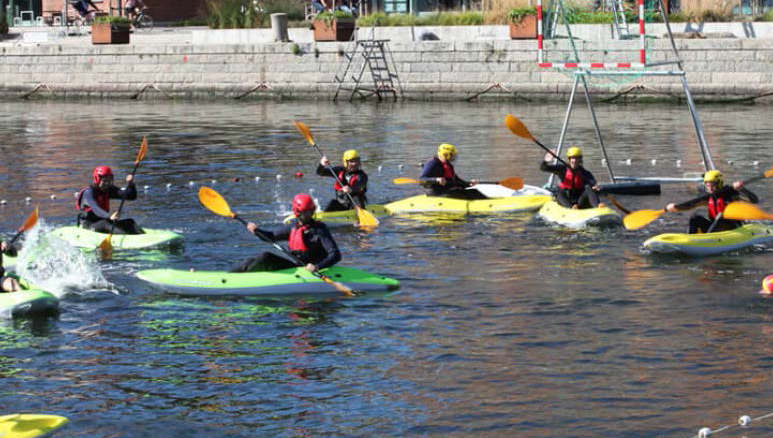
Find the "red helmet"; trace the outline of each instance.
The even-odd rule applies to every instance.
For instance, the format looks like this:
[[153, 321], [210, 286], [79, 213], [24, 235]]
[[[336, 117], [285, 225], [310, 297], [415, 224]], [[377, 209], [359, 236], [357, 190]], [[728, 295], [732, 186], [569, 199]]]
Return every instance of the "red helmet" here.
[[93, 174], [93, 180], [94, 184], [99, 184], [100, 180], [104, 177], [108, 176], [113, 177], [112, 169], [108, 166], [99, 166], [94, 169]]
[[300, 193], [295, 196], [292, 201], [292, 210], [294, 215], [299, 216], [300, 212], [307, 211], [313, 212], [316, 210], [316, 206], [311, 196], [305, 193]]

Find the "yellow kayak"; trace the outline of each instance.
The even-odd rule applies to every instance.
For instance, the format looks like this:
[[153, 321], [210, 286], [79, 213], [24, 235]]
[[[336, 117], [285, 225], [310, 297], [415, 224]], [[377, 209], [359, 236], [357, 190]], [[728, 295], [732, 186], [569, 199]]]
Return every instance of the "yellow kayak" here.
[[622, 225], [622, 220], [619, 214], [614, 210], [608, 207], [580, 209], [573, 209], [564, 207], [552, 200], [543, 205], [539, 211], [539, 216], [545, 221], [566, 227], [576, 229], [582, 229], [588, 227], [612, 227]]
[[707, 256], [719, 254], [724, 252], [736, 250], [755, 245], [773, 242], [773, 228], [759, 223], [751, 223], [732, 230], [727, 231], [699, 234], [675, 233], [660, 234], [649, 239], [643, 243], [643, 248], [653, 253], [668, 254], [682, 254], [692, 256]]
[[387, 204], [383, 207], [393, 214], [418, 213], [450, 213], [479, 214], [503, 212], [535, 211], [552, 198], [548, 195], [526, 195], [478, 200], [467, 200], [442, 197], [432, 197], [425, 195], [419, 195]]
[[[317, 211], [313, 216], [315, 220], [328, 223], [347, 224], [353, 224], [358, 222], [357, 211], [353, 209], [352, 210], [348, 210], [332, 212]], [[365, 209], [377, 217], [382, 217], [390, 214], [388, 210], [382, 205], [373, 204], [371, 205], [367, 205]], [[285, 217], [284, 222], [288, 223], [295, 219], [295, 215], [290, 215]]]
[[12, 414], [10, 415], [0, 416], [0, 437], [5, 438], [36, 438], [49, 437], [58, 429], [67, 424], [70, 421], [65, 417], [53, 415], [29, 414]]

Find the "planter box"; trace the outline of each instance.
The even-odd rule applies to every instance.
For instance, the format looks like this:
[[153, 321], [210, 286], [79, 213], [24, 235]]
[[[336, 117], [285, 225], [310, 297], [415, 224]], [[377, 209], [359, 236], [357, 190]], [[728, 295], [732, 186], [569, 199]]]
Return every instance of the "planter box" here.
[[537, 15], [527, 15], [518, 23], [509, 23], [510, 39], [537, 39]]
[[92, 44], [129, 44], [130, 40], [130, 29], [128, 25], [119, 25], [104, 23], [91, 25]]
[[350, 41], [355, 30], [355, 22], [354, 18], [338, 18], [333, 20], [330, 24], [323, 20], [314, 20], [312, 24], [313, 27], [314, 41]]

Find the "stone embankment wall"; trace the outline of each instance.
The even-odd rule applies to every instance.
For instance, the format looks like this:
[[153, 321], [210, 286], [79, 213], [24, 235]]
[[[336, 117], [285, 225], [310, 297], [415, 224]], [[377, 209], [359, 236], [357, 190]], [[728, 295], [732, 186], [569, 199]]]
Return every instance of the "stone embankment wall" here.
[[[336, 90], [335, 75], [346, 63], [347, 43], [273, 43], [220, 45], [206, 44], [135, 44], [123, 46], [101, 46], [66, 44], [0, 47], [0, 98], [65, 98], [86, 97], [109, 98], [304, 98], [331, 99]], [[535, 41], [494, 40], [477, 42], [451, 41], [395, 42], [389, 44], [405, 97], [412, 99], [472, 99], [481, 98], [549, 100], [565, 100], [571, 90], [572, 76], [538, 67]], [[773, 90], [773, 39], [684, 39], [676, 42], [693, 95], [698, 99], [741, 99], [766, 101]], [[599, 97], [632, 98], [679, 98], [685, 96], [679, 77], [637, 77], [615, 84], [605, 78], [595, 78], [590, 82]], [[579, 44], [580, 56], [583, 61], [599, 61], [617, 54], [618, 60], [637, 61], [639, 44], [635, 41], [608, 41], [601, 47]], [[657, 39], [648, 43], [648, 63], [673, 59], [669, 40]], [[548, 41], [550, 60], [568, 59], [570, 46], [566, 40]], [[657, 67], [661, 70], [677, 69], [675, 65]], [[363, 78], [370, 80], [367, 70]], [[341, 97], [349, 99], [346, 91]]]

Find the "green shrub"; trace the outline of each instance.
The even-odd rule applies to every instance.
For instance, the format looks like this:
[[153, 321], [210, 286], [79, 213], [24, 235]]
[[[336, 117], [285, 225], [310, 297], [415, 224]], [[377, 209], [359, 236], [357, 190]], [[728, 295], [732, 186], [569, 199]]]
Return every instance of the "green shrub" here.
[[107, 15], [103, 16], [97, 16], [92, 23], [97, 24], [102, 24], [123, 25], [128, 26], [131, 24], [131, 20], [129, 18], [117, 16], [112, 16]]
[[532, 15], [536, 15], [536, 7], [522, 7], [520, 8], [514, 8], [509, 11], [508, 16], [508, 21], [515, 24], [519, 23], [527, 16]]
[[206, 21], [210, 28], [257, 28], [270, 26], [270, 14], [275, 13], [286, 13], [289, 20], [304, 20], [304, 5], [303, 0], [269, 0], [261, 2], [259, 7], [253, 0], [207, 0], [206, 5], [207, 16]]

